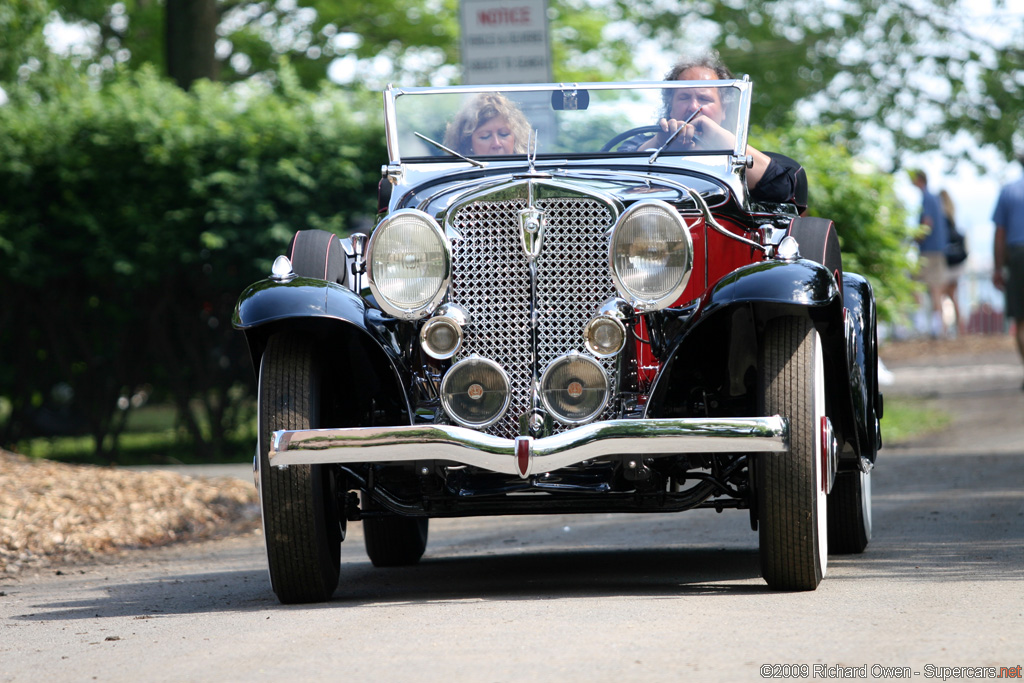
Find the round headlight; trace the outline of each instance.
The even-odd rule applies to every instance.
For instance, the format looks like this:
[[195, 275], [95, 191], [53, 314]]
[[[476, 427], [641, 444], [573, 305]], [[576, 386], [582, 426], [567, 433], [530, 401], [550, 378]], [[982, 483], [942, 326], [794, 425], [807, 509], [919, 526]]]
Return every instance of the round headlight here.
[[683, 219], [673, 207], [658, 199], [635, 204], [623, 213], [613, 231], [610, 247], [610, 262], [613, 280], [618, 291], [639, 311], [657, 310], [672, 305], [679, 297], [685, 288], [692, 270], [693, 258], [692, 238]]
[[504, 370], [496, 362], [477, 356], [472, 356], [455, 363], [445, 375], [441, 384], [441, 401], [445, 410], [454, 421], [466, 427], [477, 428], [487, 427], [500, 419], [508, 407], [510, 400], [510, 382]]
[[605, 406], [609, 392], [609, 384], [607, 375], [601, 365], [594, 359], [577, 353], [573, 353], [553, 360], [544, 372], [541, 381], [541, 398], [548, 411], [560, 422], [571, 425], [584, 423], [596, 417]]
[[450, 274], [450, 247], [442, 230], [430, 216], [418, 210], [407, 209], [396, 212], [380, 223], [371, 235], [367, 249], [368, 277], [370, 288], [380, 306], [393, 316], [405, 319], [416, 319], [428, 314], [444, 297]]

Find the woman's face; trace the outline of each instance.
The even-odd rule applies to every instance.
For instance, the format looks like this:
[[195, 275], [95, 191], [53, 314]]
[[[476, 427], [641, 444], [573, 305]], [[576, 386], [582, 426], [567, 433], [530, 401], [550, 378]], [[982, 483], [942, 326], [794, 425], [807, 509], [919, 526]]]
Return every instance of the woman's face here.
[[513, 153], [515, 141], [515, 137], [507, 120], [504, 116], [496, 116], [478, 127], [471, 135], [471, 147], [474, 155], [504, 155]]
[[[684, 89], [674, 90], [670, 110], [670, 118], [678, 120], [687, 120], [699, 107], [703, 107], [700, 113], [720, 125], [724, 121], [725, 113], [720, 97], [720, 92], [718, 88], [711, 87], [707, 88]], [[677, 80], [718, 80], [717, 74], [712, 70], [705, 67], [692, 67], [680, 73]]]

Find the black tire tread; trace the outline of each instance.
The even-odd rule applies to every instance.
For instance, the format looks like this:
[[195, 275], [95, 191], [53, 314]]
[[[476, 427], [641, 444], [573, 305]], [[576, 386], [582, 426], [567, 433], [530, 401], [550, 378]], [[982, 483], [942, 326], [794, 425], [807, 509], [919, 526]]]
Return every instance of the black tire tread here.
[[817, 438], [819, 429], [812, 425], [813, 413], [812, 397], [805, 391], [794, 391], [794, 387], [801, 387], [814, 380], [810, 372], [814, 349], [811, 322], [803, 318], [782, 318], [768, 322], [763, 353], [764, 409], [766, 414], [781, 414], [790, 418], [790, 452], [766, 454], [760, 458], [757, 469], [759, 484], [758, 490], [760, 552], [762, 575], [770, 587], [777, 590], [815, 590], [821, 579], [816, 558], [815, 520], [808, 510], [814, 510], [814, 470], [809, 458], [799, 456], [814, 449], [813, 439]]
[[865, 524], [862, 499], [863, 493], [860, 486], [859, 473], [842, 473], [837, 475], [828, 499], [828, 534], [829, 552], [833, 554], [858, 554], [864, 552], [871, 538], [871, 527]]
[[273, 589], [282, 603], [318, 602], [329, 599], [337, 587], [340, 570], [340, 531], [331, 528], [339, 523], [330, 508], [321, 468], [308, 465], [294, 465], [285, 469], [271, 468], [267, 458], [268, 443], [272, 432], [278, 429], [302, 429], [316, 426], [316, 395], [312, 354], [307, 344], [295, 335], [277, 335], [270, 340], [261, 367], [260, 395], [261, 493], [263, 504], [264, 532]]

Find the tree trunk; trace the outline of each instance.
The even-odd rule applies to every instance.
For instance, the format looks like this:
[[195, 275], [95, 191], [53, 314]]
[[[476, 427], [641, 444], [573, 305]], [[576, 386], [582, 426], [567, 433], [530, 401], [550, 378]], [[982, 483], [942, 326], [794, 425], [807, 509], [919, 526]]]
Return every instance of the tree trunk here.
[[215, 0], [166, 0], [166, 59], [168, 75], [183, 89], [188, 90], [194, 81], [201, 78], [217, 80], [219, 72], [219, 64], [215, 58], [216, 29], [219, 18]]

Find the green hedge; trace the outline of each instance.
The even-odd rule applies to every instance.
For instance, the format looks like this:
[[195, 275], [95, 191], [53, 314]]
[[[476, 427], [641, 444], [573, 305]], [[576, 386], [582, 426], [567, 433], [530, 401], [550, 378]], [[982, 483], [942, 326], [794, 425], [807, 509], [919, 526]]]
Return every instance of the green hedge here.
[[112, 458], [125, 413], [116, 407], [119, 398], [149, 387], [178, 405], [181, 425], [212, 458], [219, 455], [221, 437], [241, 419], [251, 375], [241, 336], [230, 328], [230, 313], [242, 288], [265, 275], [296, 229], [323, 228], [343, 235], [375, 212], [380, 165], [386, 161], [379, 97], [333, 90], [311, 93], [295, 88], [231, 88], [200, 82], [189, 94], [145, 70], [98, 90], [79, 83], [43, 100], [12, 93], [11, 102], [0, 108], [0, 352], [0, 393], [10, 404], [0, 432], [0, 443], [10, 444], [33, 433], [39, 417], [73, 409], [60, 423], [86, 429]]

